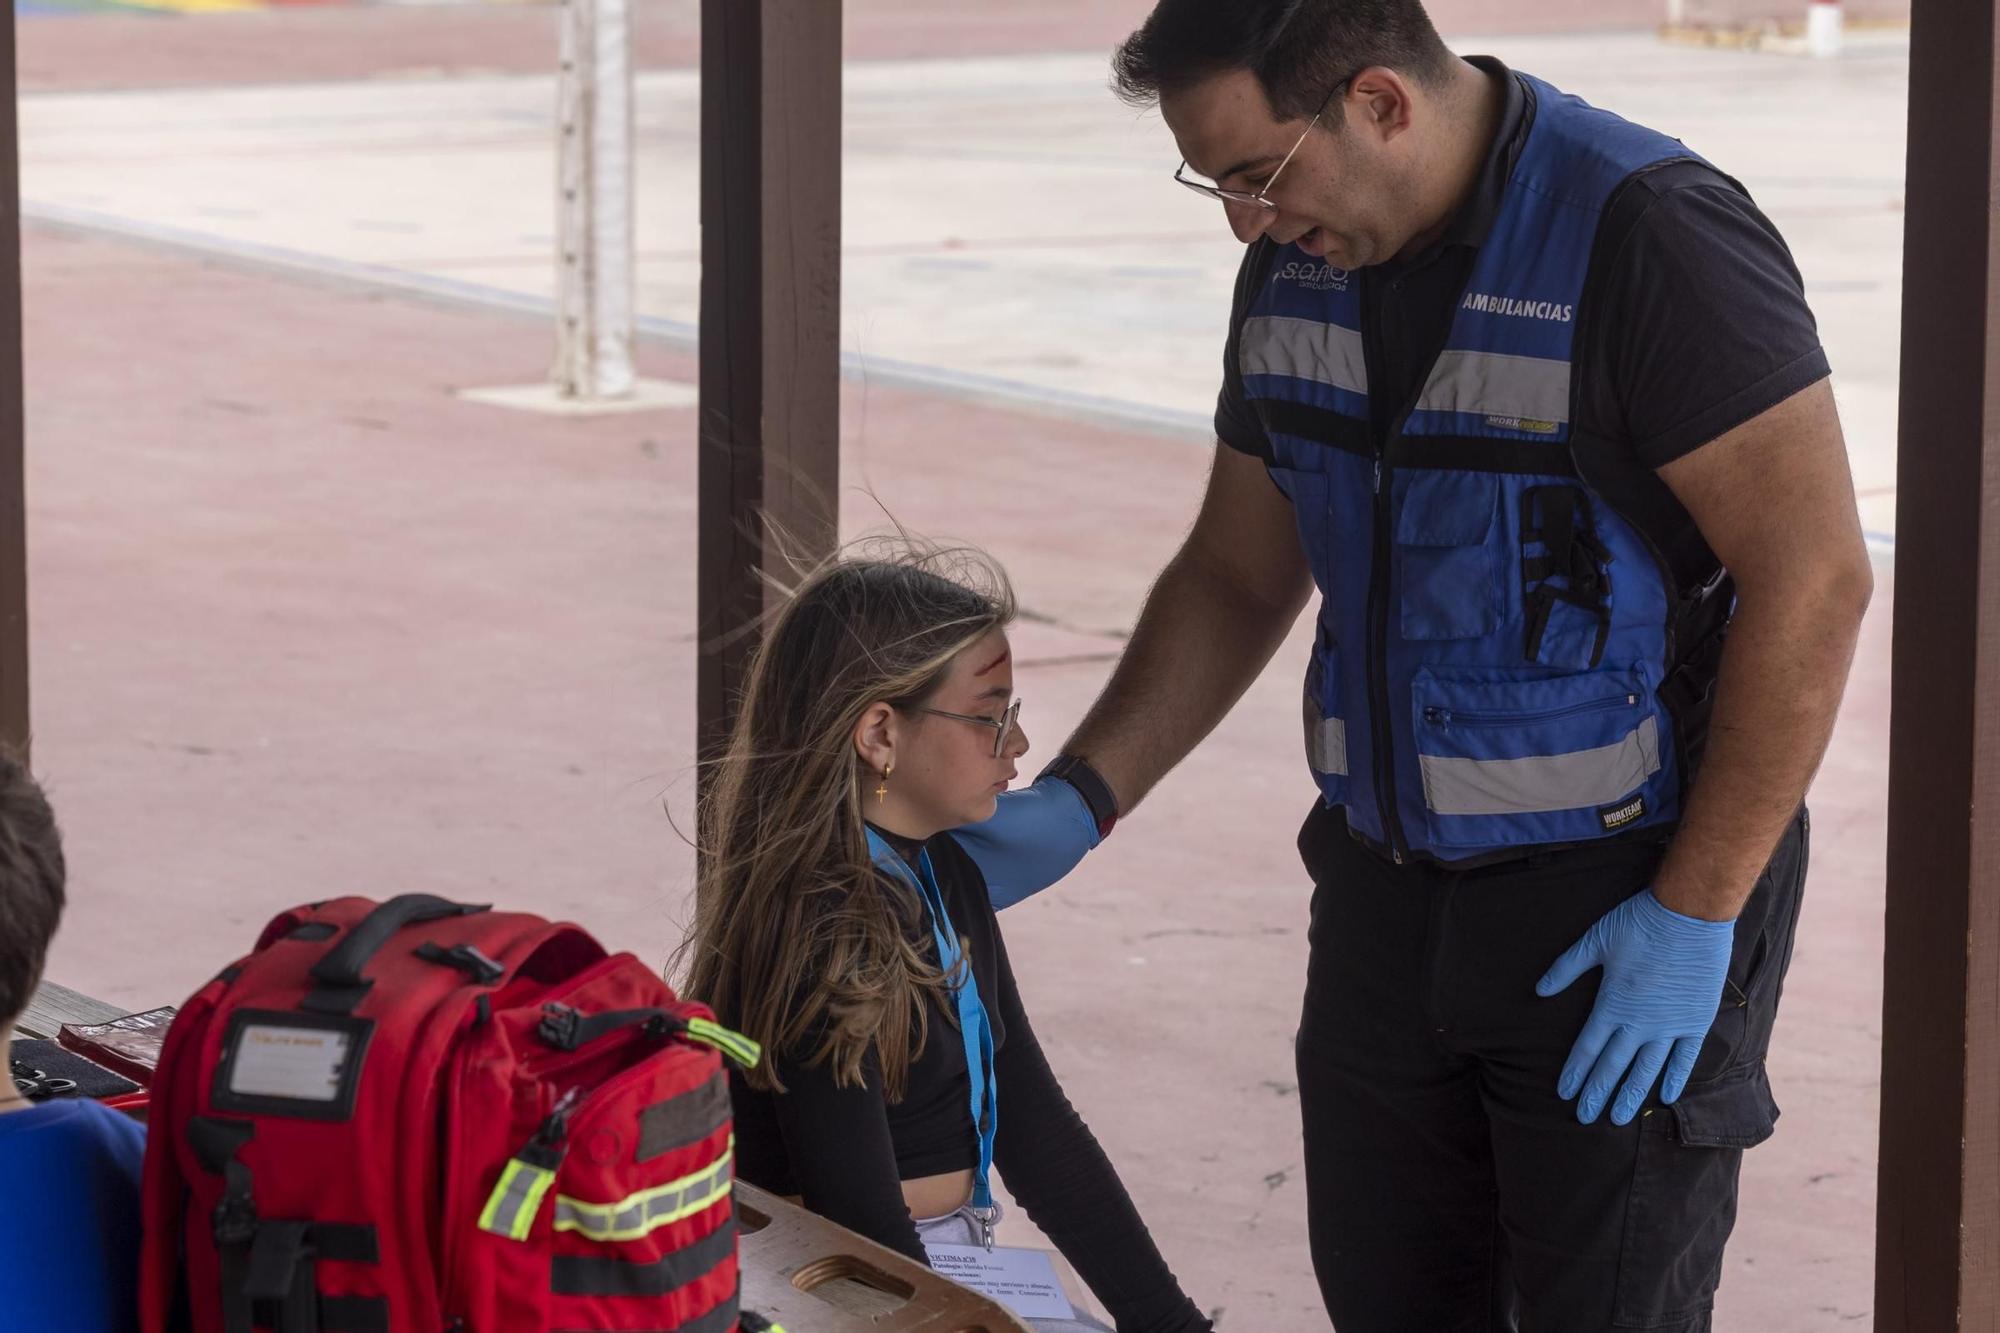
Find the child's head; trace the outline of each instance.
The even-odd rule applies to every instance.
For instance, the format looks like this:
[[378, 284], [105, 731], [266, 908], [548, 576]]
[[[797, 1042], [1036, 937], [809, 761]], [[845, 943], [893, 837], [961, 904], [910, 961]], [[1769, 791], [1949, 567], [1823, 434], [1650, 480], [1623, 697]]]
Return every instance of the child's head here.
[[41, 977], [46, 954], [64, 906], [65, 866], [59, 830], [44, 794], [24, 764], [4, 747], [0, 747], [0, 1037], [9, 1032], [28, 1004]]
[[[787, 1044], [825, 1017], [836, 1030], [825, 1046], [842, 1070], [857, 1070], [862, 1049], [877, 1038], [892, 1092], [910, 1055], [909, 1030], [922, 1024], [921, 992], [942, 980], [910, 942], [914, 894], [904, 903], [871, 872], [863, 820], [916, 838], [988, 818], [1027, 743], [1010, 713], [1013, 670], [1004, 632], [1015, 611], [1005, 574], [977, 552], [899, 546], [886, 555], [836, 558], [807, 577], [773, 618], [754, 657], [728, 750], [712, 775], [702, 813], [702, 868], [695, 929], [688, 942], [689, 990], [760, 1041]], [[819, 990], [799, 995], [802, 978], [826, 977]]]
[[901, 548], [893, 558], [839, 558], [806, 578], [775, 617], [750, 668], [732, 760], [743, 759], [774, 777], [784, 774], [797, 798], [857, 829], [860, 818], [917, 838], [988, 818], [1027, 743], [1011, 715], [1013, 668], [1004, 628], [1014, 616], [1013, 596], [1002, 571], [975, 553]]

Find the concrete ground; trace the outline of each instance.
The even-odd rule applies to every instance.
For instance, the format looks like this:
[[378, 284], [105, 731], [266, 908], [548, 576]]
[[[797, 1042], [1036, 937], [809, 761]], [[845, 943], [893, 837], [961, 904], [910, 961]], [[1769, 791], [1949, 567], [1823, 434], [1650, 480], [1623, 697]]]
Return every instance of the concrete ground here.
[[[29, 95], [24, 101], [29, 467], [37, 757], [69, 831], [75, 896], [52, 975], [134, 1008], [176, 1000], [247, 945], [268, 914], [299, 899], [422, 888], [568, 915], [650, 959], [677, 940], [689, 884], [694, 592], [693, 411], [563, 421], [465, 402], [456, 389], [537, 379], [546, 371], [547, 80], [515, 76]], [[1164, 180], [1171, 152], [1159, 127], [1109, 103], [1095, 59], [1036, 54], [944, 62], [932, 51], [849, 69], [846, 343], [862, 363], [843, 400], [843, 528], [856, 533], [891, 513], [920, 530], [980, 541], [1010, 566], [1030, 614], [1015, 636], [1029, 733], [1048, 754], [1100, 686], [1147, 584], [1190, 521], [1209, 453], [1194, 431], [1211, 390], [1231, 262], [1213, 216]], [[1018, 971], [1057, 1069], [1109, 1148], [1192, 1295], [1234, 1330], [1323, 1327], [1305, 1253], [1291, 1041], [1303, 964], [1306, 887], [1290, 838], [1312, 795], [1296, 751], [1297, 638], [1224, 725], [1066, 885], [1007, 916]], [[1886, 568], [1846, 711], [1814, 797], [1816, 854], [1807, 913], [1773, 1058], [1782, 1132], [1751, 1154], [1718, 1328], [1801, 1333], [1869, 1318], [1890, 590]], [[1642, 37], [1483, 39], [1478, 45], [1680, 133], [1747, 178], [1793, 240], [1834, 353], [1868, 525], [1891, 530], [1903, 48], [1879, 38], [1831, 66], [1661, 47]], [[644, 370], [685, 382], [694, 272], [692, 76], [668, 69], [641, 81]]]
[[[1108, 93], [1101, 54], [854, 62], [846, 73], [843, 348], [857, 366], [885, 382], [936, 384], [1205, 438], [1230, 287], [1240, 253], [1215, 207], [1172, 183], [1172, 143], [1155, 115], [1130, 112]], [[23, 102], [23, 193], [32, 214], [240, 251], [250, 247], [323, 269], [380, 271], [506, 299], [547, 300], [553, 283], [553, 78], [544, 75], [472, 76], [34, 96]], [[1794, 246], [1835, 364], [1867, 528], [1886, 537], [1894, 527], [1893, 474], [1906, 38], [1894, 29], [1857, 38], [1846, 57], [1832, 63], [1666, 45], [1646, 33], [1466, 38], [1463, 49], [1488, 50], [1603, 104], [1674, 132], [1745, 180]], [[638, 101], [638, 304], [659, 332], [687, 336], [698, 311], [698, 83], [691, 69], [642, 75]]]

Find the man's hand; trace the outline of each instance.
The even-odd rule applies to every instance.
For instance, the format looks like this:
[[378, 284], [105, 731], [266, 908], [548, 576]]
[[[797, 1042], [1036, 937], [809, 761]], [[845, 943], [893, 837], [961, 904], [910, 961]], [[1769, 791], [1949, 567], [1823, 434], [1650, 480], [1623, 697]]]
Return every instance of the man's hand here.
[[1594, 1007], [1561, 1073], [1557, 1092], [1564, 1099], [1578, 1098], [1577, 1115], [1581, 1123], [1594, 1123], [1622, 1078], [1623, 1082], [1610, 1116], [1617, 1126], [1631, 1122], [1664, 1067], [1661, 1101], [1672, 1104], [1681, 1094], [1717, 1012], [1733, 944], [1734, 923], [1688, 917], [1663, 907], [1648, 888], [1608, 912], [1569, 948], [1537, 983], [1536, 992], [1544, 998], [1562, 992], [1592, 967], [1603, 966], [1604, 974]]

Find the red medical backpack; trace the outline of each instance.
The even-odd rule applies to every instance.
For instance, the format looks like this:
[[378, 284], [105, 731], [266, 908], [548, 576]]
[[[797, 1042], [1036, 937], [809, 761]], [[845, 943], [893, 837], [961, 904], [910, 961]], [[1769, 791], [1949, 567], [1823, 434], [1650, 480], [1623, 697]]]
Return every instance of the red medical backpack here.
[[732, 1118], [720, 1053], [753, 1064], [759, 1052], [628, 954], [610, 955], [579, 927], [413, 893], [380, 903], [353, 897], [298, 908], [274, 918], [251, 953], [196, 993], [174, 1019], [153, 1085], [144, 1187], [145, 1245], [141, 1275], [145, 1333], [412, 1333], [543, 1333], [554, 1330], [659, 1330], [665, 1333], [735, 1333], [739, 1326]]

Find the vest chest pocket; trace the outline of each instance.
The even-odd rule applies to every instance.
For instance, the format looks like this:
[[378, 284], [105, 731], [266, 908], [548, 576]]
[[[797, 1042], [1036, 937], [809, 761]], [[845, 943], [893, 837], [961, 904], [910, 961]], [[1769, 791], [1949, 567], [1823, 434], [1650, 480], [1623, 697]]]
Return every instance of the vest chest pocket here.
[[1527, 680], [1509, 679], [1495, 668], [1422, 668], [1412, 680], [1413, 723], [1433, 843], [1446, 846], [1482, 846], [1587, 840], [1623, 830], [1657, 812], [1658, 800], [1648, 801], [1649, 785], [1662, 766], [1658, 722], [1652, 704], [1652, 686], [1637, 664], [1625, 669]]
[[1486, 637], [1497, 629], [1502, 618], [1501, 553], [1494, 545], [1500, 486], [1498, 476], [1480, 473], [1420, 471], [1406, 474], [1395, 532], [1401, 635], [1407, 640], [1448, 640]]

